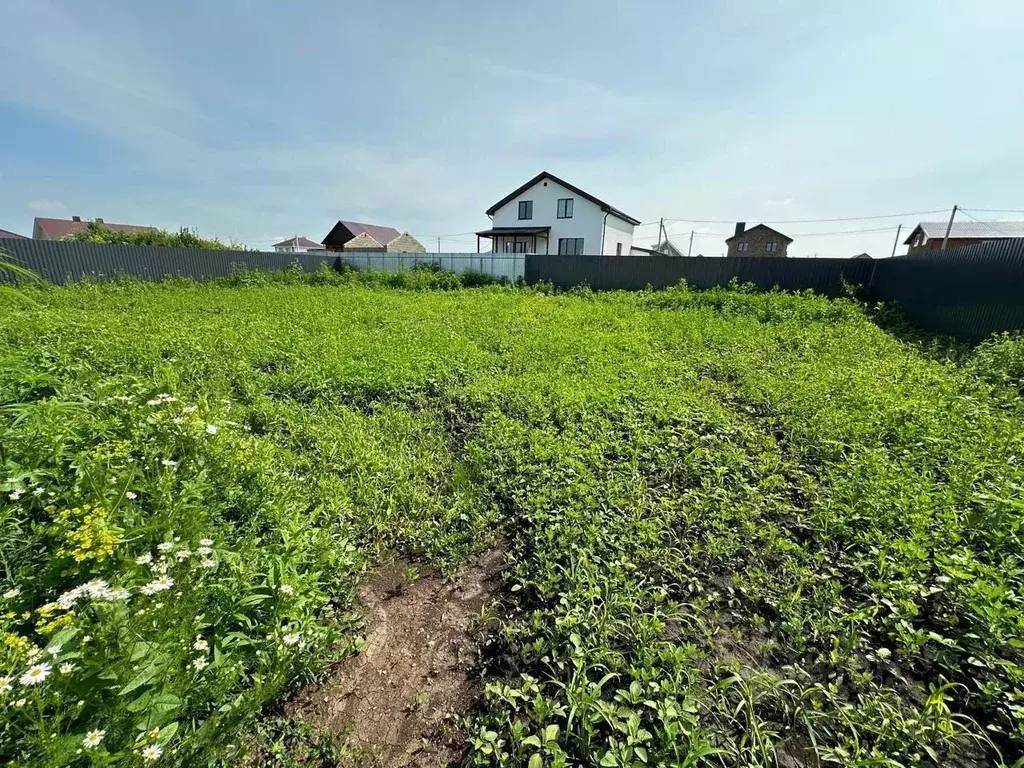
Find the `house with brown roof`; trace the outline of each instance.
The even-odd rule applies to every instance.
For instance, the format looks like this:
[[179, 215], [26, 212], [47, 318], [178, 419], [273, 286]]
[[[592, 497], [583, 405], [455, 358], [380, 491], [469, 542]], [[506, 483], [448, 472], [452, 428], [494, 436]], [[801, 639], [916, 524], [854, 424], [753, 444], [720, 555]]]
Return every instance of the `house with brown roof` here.
[[327, 251], [357, 250], [364, 251], [426, 253], [426, 248], [407, 232], [403, 233], [391, 227], [339, 220], [322, 242]]
[[[70, 220], [36, 217], [34, 221], [32, 238], [38, 240], [60, 240], [72, 234], [85, 230], [89, 223], [78, 216], [73, 216]], [[107, 223], [101, 218], [95, 218], [93, 222], [115, 232], [137, 233], [158, 231], [155, 227], [123, 224]]]
[[786, 257], [788, 246], [793, 239], [763, 224], [759, 224], [746, 230], [746, 222], [737, 222], [733, 236], [725, 240], [728, 247], [727, 257]]
[[[1024, 238], [1024, 221], [997, 221], [991, 222], [975, 221], [953, 222], [946, 248], [953, 248], [991, 240]], [[908, 248], [907, 255], [925, 251], [940, 250], [945, 239], [948, 222], [920, 222], [914, 229], [904, 243]]]
[[14, 232], [0, 228], [0, 239], [29, 239], [24, 236]]
[[306, 252], [325, 249], [324, 245], [311, 240], [303, 236], [296, 235], [292, 238], [287, 239], [272, 246], [275, 252], [286, 253]]

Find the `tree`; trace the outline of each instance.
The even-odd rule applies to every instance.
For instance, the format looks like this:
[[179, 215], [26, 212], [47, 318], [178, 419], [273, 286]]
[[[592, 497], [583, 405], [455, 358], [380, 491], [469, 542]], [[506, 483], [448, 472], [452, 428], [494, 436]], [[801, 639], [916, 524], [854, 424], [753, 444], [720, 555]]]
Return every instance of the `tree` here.
[[208, 239], [200, 237], [195, 230], [183, 228], [178, 233], [172, 233], [165, 230], [147, 230], [139, 232], [129, 232], [113, 231], [103, 223], [89, 222], [85, 229], [62, 238], [67, 241], [99, 243], [193, 248], [217, 250], [242, 250], [241, 245], [233, 242], [226, 244], [216, 238]]

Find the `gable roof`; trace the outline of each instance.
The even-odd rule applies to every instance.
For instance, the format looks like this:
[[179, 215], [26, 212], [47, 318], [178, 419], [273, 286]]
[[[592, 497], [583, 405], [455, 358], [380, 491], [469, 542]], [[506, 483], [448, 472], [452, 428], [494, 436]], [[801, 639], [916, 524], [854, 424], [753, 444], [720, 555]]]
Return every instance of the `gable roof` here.
[[314, 248], [322, 248], [322, 244], [314, 242], [303, 236], [296, 236], [275, 244], [274, 243], [273, 247], [293, 246], [297, 247]]
[[664, 241], [660, 242], [655, 246], [654, 250], [665, 255], [680, 257], [684, 256], [683, 252], [673, 243], [667, 237]]
[[608, 213], [633, 225], [639, 225], [640, 221], [611, 206], [598, 198], [546, 171], [542, 172], [495, 204], [486, 210], [486, 214], [490, 216], [510, 201], [544, 179], [550, 180], [597, 205], [603, 212]]
[[5, 239], [28, 239], [27, 237], [5, 229], [0, 229], [0, 238]]
[[[996, 239], [1024, 237], [1024, 221], [1005, 221], [987, 222], [965, 221], [954, 223], [950, 231], [950, 238], [977, 239]], [[904, 243], [909, 246], [920, 232], [930, 239], [944, 238], [948, 221], [946, 222], [920, 222], [914, 229]]]
[[339, 220], [322, 242], [325, 246], [339, 228], [345, 228], [352, 236], [349, 240], [361, 234], [367, 234], [383, 246], [401, 236], [401, 234], [397, 229], [390, 227], [343, 220]]
[[[90, 222], [50, 218], [36, 217], [34, 221], [33, 234], [37, 239], [58, 240], [75, 233], [85, 230]], [[95, 223], [99, 224], [112, 231], [118, 232], [133, 233], [156, 231], [156, 227], [110, 223], [96, 218]]]
[[777, 235], [790, 243], [793, 242], [793, 239], [764, 224], [759, 224], [746, 229], [740, 234], [731, 236], [725, 240], [727, 244], [736, 239], [744, 237], [755, 230], [762, 229], [766, 230]]

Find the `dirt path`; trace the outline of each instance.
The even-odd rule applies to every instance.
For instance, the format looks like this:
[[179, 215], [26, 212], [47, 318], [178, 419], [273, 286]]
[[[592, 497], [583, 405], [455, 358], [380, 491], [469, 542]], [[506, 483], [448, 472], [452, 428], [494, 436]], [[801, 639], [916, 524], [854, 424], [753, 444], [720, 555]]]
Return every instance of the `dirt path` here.
[[479, 683], [467, 676], [467, 666], [473, 662], [475, 651], [469, 630], [498, 587], [502, 553], [495, 550], [465, 569], [452, 582], [429, 570], [410, 582], [406, 577], [407, 563], [393, 562], [365, 578], [359, 588], [359, 598], [371, 613], [365, 651], [333, 668], [327, 681], [305, 689], [287, 706], [288, 713], [331, 729], [339, 745], [356, 755], [349, 764], [382, 768], [442, 766], [463, 757], [465, 736], [460, 720], [480, 691]]

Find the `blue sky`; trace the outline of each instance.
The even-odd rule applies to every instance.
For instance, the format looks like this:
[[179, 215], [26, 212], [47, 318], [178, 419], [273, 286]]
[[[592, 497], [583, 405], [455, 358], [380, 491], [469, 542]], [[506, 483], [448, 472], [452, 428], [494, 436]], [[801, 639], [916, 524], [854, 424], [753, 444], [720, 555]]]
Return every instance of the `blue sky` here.
[[[86, 217], [172, 228], [183, 226], [260, 247], [299, 232], [319, 241], [338, 217], [385, 224], [413, 232], [433, 250], [440, 234], [444, 250], [475, 250], [474, 230], [487, 227], [486, 207], [541, 170], [549, 170], [646, 222], [659, 219], [778, 221], [923, 211], [948, 207], [1024, 209], [1023, 2], [1012, 0], [841, 3], [804, 0], [636, 3], [587, 1], [341, 3], [178, 0], [174, 2], [3, 0], [0, 18], [0, 227], [29, 234], [33, 215]], [[779, 225], [796, 239], [791, 255], [889, 254], [894, 230], [839, 236], [808, 233], [883, 228], [946, 216], [939, 214], [873, 221]], [[668, 222], [674, 239], [684, 244], [697, 228], [694, 251], [719, 256], [732, 225]], [[1014, 218], [1014, 213], [973, 213], [980, 218]], [[637, 236], [653, 242], [657, 227], [647, 226]]]

